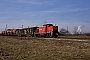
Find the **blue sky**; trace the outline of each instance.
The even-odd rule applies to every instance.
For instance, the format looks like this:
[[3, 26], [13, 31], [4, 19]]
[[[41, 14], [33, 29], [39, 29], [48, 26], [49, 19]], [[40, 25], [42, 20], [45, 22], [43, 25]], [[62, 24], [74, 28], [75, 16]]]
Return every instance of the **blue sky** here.
[[73, 32], [75, 26], [77, 26], [81, 25], [82, 26], [81, 30], [82, 28], [82, 32], [90, 32], [90, 25], [89, 27], [90, 23], [90, 0], [0, 0], [0, 31], [4, 30], [5, 29], [5, 25], [8, 24], [8, 28], [21, 28], [21, 25], [24, 25], [24, 27], [33, 26], [42, 26], [45, 22], [50, 23], [57, 24], [59, 27], [59, 29], [63, 28], [67, 28], [65, 27], [69, 26], [69, 31], [72, 32]]

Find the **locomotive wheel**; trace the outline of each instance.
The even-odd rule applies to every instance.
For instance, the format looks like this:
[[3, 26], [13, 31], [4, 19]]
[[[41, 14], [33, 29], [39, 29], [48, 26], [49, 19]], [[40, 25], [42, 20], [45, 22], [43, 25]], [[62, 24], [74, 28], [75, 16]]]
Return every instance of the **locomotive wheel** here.
[[53, 36], [53, 32], [50, 32], [50, 36], [48, 36], [52, 38]]

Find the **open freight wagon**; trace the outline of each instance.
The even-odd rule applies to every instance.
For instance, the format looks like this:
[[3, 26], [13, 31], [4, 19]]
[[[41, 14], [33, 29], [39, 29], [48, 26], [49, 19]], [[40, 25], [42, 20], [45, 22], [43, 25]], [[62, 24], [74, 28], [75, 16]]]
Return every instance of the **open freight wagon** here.
[[38, 27], [33, 27], [29, 28], [19, 29], [17, 31], [17, 35], [21, 37], [22, 36], [34, 37], [34, 34], [36, 30]]

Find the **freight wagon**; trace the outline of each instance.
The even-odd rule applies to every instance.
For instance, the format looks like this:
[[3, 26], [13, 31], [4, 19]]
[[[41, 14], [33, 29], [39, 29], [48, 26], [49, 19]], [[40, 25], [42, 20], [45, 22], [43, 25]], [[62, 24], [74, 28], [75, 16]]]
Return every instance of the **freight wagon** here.
[[34, 37], [34, 34], [37, 28], [40, 28], [38, 27], [32, 27], [30, 28], [18, 29], [16, 32], [17, 35], [19, 36], [23, 36]]
[[15, 36], [16, 34], [17, 29], [8, 29], [4, 31], [3, 30], [1, 34], [4, 36]]

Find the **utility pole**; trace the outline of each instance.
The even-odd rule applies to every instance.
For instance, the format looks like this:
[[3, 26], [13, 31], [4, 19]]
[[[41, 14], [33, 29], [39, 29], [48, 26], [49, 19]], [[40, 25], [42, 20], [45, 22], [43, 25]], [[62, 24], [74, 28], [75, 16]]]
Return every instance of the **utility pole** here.
[[5, 32], [7, 29], [7, 25], [6, 23]]
[[29, 29], [29, 26], [28, 27]]
[[23, 30], [23, 26], [22, 24], [22, 28]]
[[68, 25], [67, 27], [67, 35], [68, 33]]

